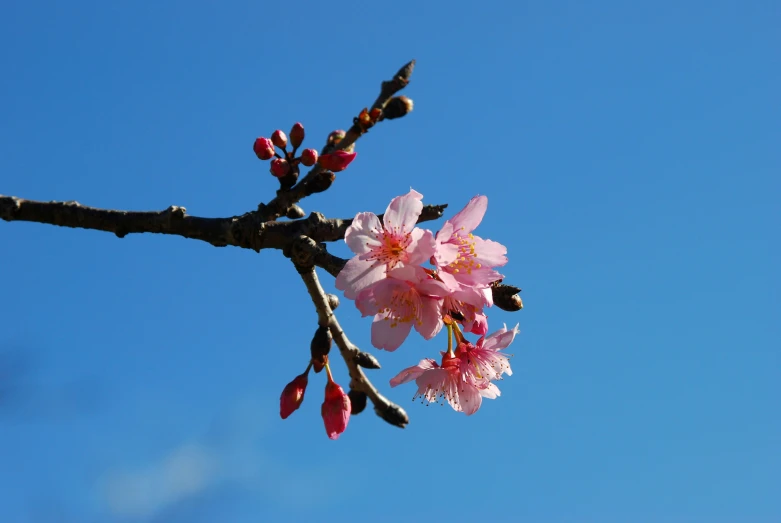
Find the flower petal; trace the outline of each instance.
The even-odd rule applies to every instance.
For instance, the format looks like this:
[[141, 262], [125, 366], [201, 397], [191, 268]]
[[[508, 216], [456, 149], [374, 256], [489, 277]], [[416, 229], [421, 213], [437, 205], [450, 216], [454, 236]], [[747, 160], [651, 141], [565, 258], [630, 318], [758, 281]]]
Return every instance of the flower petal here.
[[462, 383], [459, 390], [459, 401], [462, 411], [468, 416], [474, 414], [480, 408], [482, 401], [482, 396], [479, 389], [467, 383]]
[[453, 225], [455, 231], [463, 234], [467, 234], [473, 231], [481, 222], [487, 209], [488, 198], [483, 195], [479, 195], [472, 198], [462, 210], [449, 220]]
[[391, 319], [386, 318], [384, 315], [377, 314], [374, 319], [371, 330], [371, 341], [373, 346], [379, 349], [383, 349], [389, 351], [395, 351], [405, 340], [408, 336], [412, 327], [412, 322], [395, 322]]
[[374, 213], [368, 212], [363, 212], [357, 214], [352, 223], [347, 229], [345, 233], [345, 241], [350, 249], [356, 254], [363, 254], [369, 252], [375, 247], [379, 247], [381, 243], [376, 236], [376, 232], [383, 227], [379, 219]]
[[423, 297], [421, 301], [420, 322], [415, 322], [415, 330], [419, 333], [426, 339], [432, 339], [441, 329], [443, 324], [442, 320], [441, 301], [434, 298]]
[[394, 229], [406, 232], [411, 232], [417, 222], [423, 208], [422, 199], [423, 195], [411, 189], [409, 193], [392, 199], [383, 218], [384, 226], [386, 230], [390, 230]]
[[426, 371], [438, 367], [434, 359], [424, 359], [419, 362], [419, 364], [405, 369], [390, 380], [390, 386], [395, 387], [399, 385], [416, 379]]
[[415, 227], [410, 234], [411, 241], [407, 249], [409, 257], [407, 263], [414, 265], [420, 265], [429, 260], [435, 254], [436, 248], [436, 242], [431, 231]]
[[376, 263], [368, 260], [362, 260], [357, 257], [352, 257], [347, 263], [337, 276], [335, 283], [337, 289], [344, 291], [345, 297], [355, 300], [358, 293], [373, 283], [384, 278], [385, 274], [385, 265]]

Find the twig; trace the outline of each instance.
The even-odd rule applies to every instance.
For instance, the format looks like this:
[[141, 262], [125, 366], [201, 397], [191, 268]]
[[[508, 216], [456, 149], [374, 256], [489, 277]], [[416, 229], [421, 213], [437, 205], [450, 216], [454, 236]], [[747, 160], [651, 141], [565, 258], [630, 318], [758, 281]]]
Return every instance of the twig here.
[[[279, 189], [277, 196], [266, 204], [261, 204], [258, 208], [262, 221], [271, 221], [286, 215], [288, 208], [310, 194], [310, 186], [324, 169], [317, 163], [295, 186], [288, 190]], [[407, 85], [414, 69], [415, 60], [412, 60], [400, 69], [391, 80], [382, 82], [380, 94], [373, 104], [371, 109], [384, 107], [393, 96]], [[353, 145], [364, 132], [359, 125], [355, 124], [346, 132], [345, 137], [340, 140], [332, 150], [343, 150]]]
[[356, 358], [360, 351], [347, 337], [330, 307], [327, 296], [319, 281], [313, 266], [303, 267], [296, 265], [303, 280], [318, 314], [318, 318], [320, 326], [328, 326], [332, 336], [347, 366], [351, 379], [350, 388], [365, 393], [372, 402], [376, 413], [387, 422], [402, 428], [409, 422], [409, 418], [403, 409], [386, 398], [377, 390], [356, 362]]

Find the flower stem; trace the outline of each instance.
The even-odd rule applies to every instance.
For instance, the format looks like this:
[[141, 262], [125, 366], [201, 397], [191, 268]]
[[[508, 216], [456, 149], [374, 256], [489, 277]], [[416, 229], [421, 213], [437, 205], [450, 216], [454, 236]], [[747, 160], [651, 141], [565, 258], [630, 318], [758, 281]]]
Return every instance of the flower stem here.
[[447, 324], [448, 336], [448, 354], [450, 357], [454, 357], [453, 346], [453, 324], [449, 323]]

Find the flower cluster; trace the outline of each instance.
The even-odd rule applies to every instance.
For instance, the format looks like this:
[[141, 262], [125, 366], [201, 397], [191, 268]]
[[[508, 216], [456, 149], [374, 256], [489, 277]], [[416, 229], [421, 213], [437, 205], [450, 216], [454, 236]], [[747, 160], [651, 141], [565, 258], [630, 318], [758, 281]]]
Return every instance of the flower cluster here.
[[[499, 243], [476, 236], [473, 232], [482, 220], [487, 208], [487, 196], [476, 196], [458, 213], [447, 221], [436, 234], [416, 226], [423, 208], [422, 195], [411, 189], [408, 194], [392, 199], [382, 219], [370, 212], [359, 213], [346, 232], [345, 241], [354, 254], [336, 278], [336, 287], [353, 300], [363, 316], [373, 316], [371, 342], [377, 348], [392, 351], [401, 346], [413, 328], [426, 339], [432, 339], [447, 325], [448, 349], [439, 365], [429, 358], [404, 371], [391, 381], [392, 387], [414, 379], [419, 386], [418, 395], [432, 402], [444, 396], [455, 410], [471, 414], [479, 408], [483, 397], [496, 398], [500, 391], [491, 382], [510, 372], [507, 356], [496, 352], [511, 343], [518, 329], [503, 329], [487, 337], [488, 323], [484, 309], [493, 305], [491, 285], [504, 277], [495, 270], [507, 263], [506, 248]], [[465, 339], [461, 329], [482, 337], [474, 346]]]
[[[270, 167], [271, 174], [279, 179], [285, 185], [293, 186], [298, 176], [299, 164], [310, 167], [319, 162], [322, 168], [334, 172], [343, 171], [353, 160], [358, 153], [339, 150], [328, 154], [319, 155], [315, 149], [304, 149], [299, 156], [295, 156], [305, 137], [304, 127], [301, 123], [297, 123], [291, 128], [289, 141], [287, 136], [282, 130], [276, 130], [272, 133], [271, 138], [260, 137], [256, 139], [253, 145], [253, 149], [257, 157], [262, 160], [271, 160]], [[286, 150], [289, 142], [292, 150]], [[276, 151], [275, 147], [281, 149], [281, 154]], [[335, 133], [345, 133], [342, 131], [334, 131], [331, 135]]]

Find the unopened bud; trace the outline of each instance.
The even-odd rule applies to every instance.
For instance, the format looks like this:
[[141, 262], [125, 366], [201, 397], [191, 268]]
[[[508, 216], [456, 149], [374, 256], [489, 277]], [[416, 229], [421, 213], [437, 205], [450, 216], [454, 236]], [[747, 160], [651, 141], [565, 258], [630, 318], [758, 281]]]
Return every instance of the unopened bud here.
[[356, 415], [362, 412], [365, 408], [367, 404], [367, 396], [364, 392], [351, 389], [348, 394], [351, 404], [351, 414]]
[[377, 369], [381, 368], [379, 361], [372, 355], [366, 352], [360, 351], [354, 357], [355, 362], [360, 366], [369, 369]]
[[274, 155], [274, 147], [272, 142], [268, 138], [260, 137], [254, 141], [253, 149], [258, 158], [262, 160], [267, 160], [271, 159]]
[[391, 403], [384, 409], [381, 410], [375, 406], [375, 412], [387, 422], [398, 427], [403, 428], [409, 423], [409, 418], [404, 409], [395, 404]]
[[523, 305], [521, 297], [517, 294], [521, 289], [517, 287], [498, 283], [494, 283], [491, 288], [494, 304], [501, 309], [510, 312], [514, 312], [522, 309]]
[[332, 311], [336, 310], [340, 303], [338, 296], [334, 294], [327, 294], [328, 301], [330, 308]]
[[287, 137], [283, 131], [279, 130], [275, 130], [271, 137], [271, 140], [273, 144], [284, 150], [287, 145]]
[[308, 382], [307, 372], [298, 376], [284, 388], [280, 398], [280, 415], [282, 419], [285, 419], [298, 409], [303, 401], [305, 392]]
[[383, 110], [383, 119], [394, 119], [402, 117], [409, 113], [413, 110], [414, 105], [412, 100], [405, 96], [401, 96], [397, 97], [393, 97], [386, 105]]
[[318, 159], [318, 154], [316, 150], [312, 149], [306, 149], [301, 152], [300, 160], [303, 165], [309, 167], [317, 163]]
[[302, 218], [305, 214], [304, 210], [296, 204], [292, 204], [286, 211], [286, 217], [290, 219], [297, 219]]
[[351, 401], [349, 397], [338, 384], [329, 380], [326, 385], [325, 392], [325, 399], [321, 407], [321, 414], [323, 418], [326, 431], [330, 439], [337, 439], [341, 433], [345, 431], [348, 424], [351, 412]]
[[270, 168], [270, 172], [276, 177], [280, 178], [286, 175], [290, 171], [290, 166], [286, 159], [279, 158], [275, 158], [271, 163]]
[[328, 327], [326, 326], [319, 326], [314, 335], [310, 345], [311, 359], [315, 372], [320, 372], [327, 362], [327, 357], [330, 351], [332, 344], [332, 336]]
[[350, 163], [354, 160], [357, 155], [356, 151], [351, 153], [341, 150], [326, 154], [320, 156], [318, 162], [323, 168], [334, 172], [339, 172], [347, 168]]
[[290, 133], [290, 140], [291, 146], [295, 148], [299, 147], [304, 140], [305, 136], [305, 132], [304, 127], [299, 121], [292, 126]]
[[333, 130], [329, 135], [327, 141], [327, 145], [331, 145], [333, 146], [337, 144], [346, 136], [346, 132], [343, 130]]

